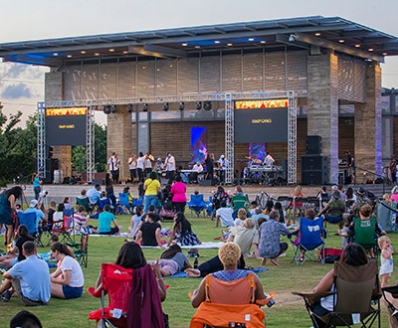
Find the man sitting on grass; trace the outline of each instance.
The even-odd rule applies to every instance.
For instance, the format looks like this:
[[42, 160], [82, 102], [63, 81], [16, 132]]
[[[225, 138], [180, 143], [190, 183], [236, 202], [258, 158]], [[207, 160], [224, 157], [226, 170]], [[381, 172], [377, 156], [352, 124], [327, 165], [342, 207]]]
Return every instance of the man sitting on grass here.
[[0, 288], [1, 296], [2, 300], [6, 302], [10, 300], [14, 290], [22, 303], [27, 306], [34, 306], [47, 304], [51, 296], [51, 286], [49, 269], [47, 263], [37, 257], [37, 252], [35, 243], [31, 241], [28, 241], [23, 244], [23, 254], [26, 256], [25, 260], [17, 263], [9, 270], [3, 274], [6, 279]]
[[[115, 234], [119, 232], [120, 228], [117, 223], [115, 217], [113, 213], [111, 213], [111, 208], [109, 204], [108, 204], [104, 206], [103, 210], [104, 211], [99, 214], [98, 223], [98, 233], [101, 234], [111, 235]], [[114, 225], [114, 227], [111, 227], [111, 226], [112, 221]]]

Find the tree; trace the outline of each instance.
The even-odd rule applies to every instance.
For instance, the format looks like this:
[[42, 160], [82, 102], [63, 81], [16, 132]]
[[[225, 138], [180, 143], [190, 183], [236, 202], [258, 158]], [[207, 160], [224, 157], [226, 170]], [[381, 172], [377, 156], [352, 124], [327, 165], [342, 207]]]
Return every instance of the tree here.
[[[96, 172], [102, 172], [106, 171], [106, 158], [107, 136], [106, 127], [94, 123], [94, 137], [95, 167]], [[86, 146], [75, 146], [72, 150], [72, 162], [74, 166], [78, 172], [82, 172], [86, 171]]]

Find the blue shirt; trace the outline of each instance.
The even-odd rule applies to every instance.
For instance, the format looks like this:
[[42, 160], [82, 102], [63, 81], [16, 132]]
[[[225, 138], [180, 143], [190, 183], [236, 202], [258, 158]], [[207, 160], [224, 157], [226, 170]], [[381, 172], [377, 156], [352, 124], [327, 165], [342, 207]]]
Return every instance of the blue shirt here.
[[105, 211], [99, 214], [98, 223], [98, 232], [101, 233], [105, 233], [110, 232], [111, 228], [111, 222], [115, 220], [115, 218], [113, 214], [109, 212]]
[[98, 204], [99, 200], [101, 196], [100, 193], [101, 192], [94, 188], [93, 188], [89, 190], [88, 189], [87, 195], [89, 199], [92, 204]]
[[33, 181], [33, 187], [40, 187], [41, 186], [40, 183], [40, 179], [37, 177], [35, 177]]
[[44, 218], [45, 217], [44, 213], [40, 210], [36, 208], [29, 207], [24, 213], [36, 213], [36, 226], [35, 226], [37, 233], [39, 230], [39, 224], [40, 220]]
[[19, 278], [22, 292], [23, 295], [33, 301], [41, 301], [46, 303], [50, 300], [51, 294], [51, 286], [49, 269], [48, 264], [44, 261], [40, 259], [35, 255], [31, 255], [25, 260], [21, 262], [16, 263], [8, 272], [14, 278]]

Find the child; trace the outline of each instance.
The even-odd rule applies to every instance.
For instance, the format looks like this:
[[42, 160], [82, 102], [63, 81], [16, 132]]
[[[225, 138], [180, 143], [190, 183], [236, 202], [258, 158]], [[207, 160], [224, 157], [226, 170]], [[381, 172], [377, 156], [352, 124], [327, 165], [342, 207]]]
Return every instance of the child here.
[[238, 216], [234, 221], [234, 226], [243, 226], [243, 222], [245, 221], [247, 217], [247, 213], [245, 209], [242, 208], [238, 210]]
[[381, 255], [380, 259], [381, 263], [380, 268], [380, 273], [379, 273], [382, 280], [381, 282], [381, 286], [382, 288], [387, 286], [389, 277], [393, 271], [393, 259], [392, 254], [393, 252], [390, 239], [386, 236], [381, 236], [378, 240], [378, 244], [381, 250]]

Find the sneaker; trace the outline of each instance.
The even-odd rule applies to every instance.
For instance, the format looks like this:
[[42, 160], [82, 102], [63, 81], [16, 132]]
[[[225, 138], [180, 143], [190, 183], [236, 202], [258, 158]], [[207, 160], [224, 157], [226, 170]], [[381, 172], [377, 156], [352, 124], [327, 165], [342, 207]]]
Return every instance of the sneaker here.
[[6, 290], [1, 296], [1, 298], [3, 302], [7, 302], [11, 299], [12, 295], [10, 291], [8, 290]]

